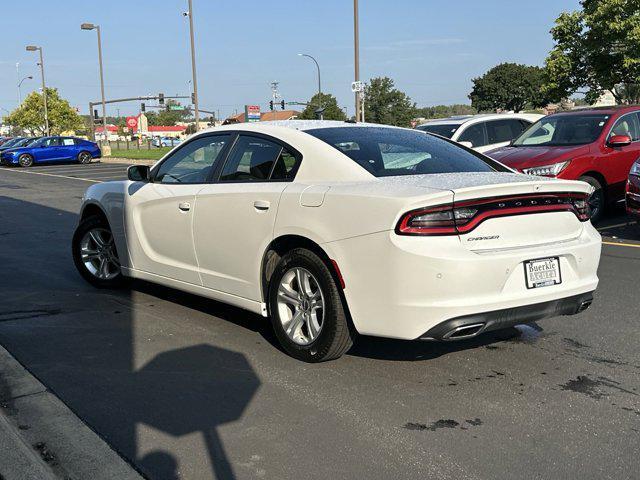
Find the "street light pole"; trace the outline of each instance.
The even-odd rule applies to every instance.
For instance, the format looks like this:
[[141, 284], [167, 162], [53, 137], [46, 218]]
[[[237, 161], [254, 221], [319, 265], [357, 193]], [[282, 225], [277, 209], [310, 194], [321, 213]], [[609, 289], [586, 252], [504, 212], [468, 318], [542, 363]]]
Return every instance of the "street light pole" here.
[[42, 90], [44, 110], [45, 130], [46, 136], [50, 135], [48, 115], [47, 98], [45, 76], [44, 71], [43, 52], [42, 47], [31, 45], [26, 47], [26, 51], [39, 51], [39, 55], [40, 61], [39, 63], [41, 72], [42, 86]]
[[20, 106], [21, 102], [21, 86], [24, 81], [28, 79], [33, 79], [33, 76], [29, 75], [21, 79], [17, 86], [18, 88], [18, 107]]
[[[321, 93], [322, 95], [321, 86], [321, 76], [319, 64], [315, 58], [308, 54], [300, 53], [297, 55], [310, 58], [315, 64], [317, 69], [318, 87], [318, 109], [321, 110], [322, 108], [322, 102]], [[320, 113], [320, 118], [322, 121], [322, 113]]]
[[196, 69], [196, 61], [195, 46], [193, 13], [192, 0], [188, 0], [188, 10], [187, 15], [189, 18], [190, 38], [192, 70], [193, 92], [194, 115], [196, 131], [199, 131], [199, 104]]
[[[103, 146], [108, 140], [108, 132], [106, 118], [106, 111], [105, 92], [104, 83], [103, 62], [102, 55], [101, 34], [101, 30], [99, 25], [88, 23], [84, 23], [80, 25], [82, 30], [96, 30], [97, 34], [98, 47], [99, 67], [101, 90], [102, 112], [102, 119], [103, 127], [102, 131], [104, 136]], [[93, 112], [89, 112], [91, 118], [93, 119]]]
[[[359, 82], [360, 78], [359, 59], [359, 21], [358, 4], [358, 0], [354, 0], [354, 62], [355, 78], [355, 82]], [[360, 121], [361, 110], [360, 107], [360, 93], [358, 90], [355, 94], [355, 118], [356, 122]]]

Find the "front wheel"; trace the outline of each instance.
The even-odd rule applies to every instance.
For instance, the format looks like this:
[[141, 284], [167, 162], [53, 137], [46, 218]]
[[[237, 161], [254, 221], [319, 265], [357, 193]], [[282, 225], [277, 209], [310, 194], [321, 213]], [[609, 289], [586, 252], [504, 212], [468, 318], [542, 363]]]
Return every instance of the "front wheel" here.
[[295, 358], [308, 362], [319, 362], [339, 358], [352, 346], [354, 335], [349, 324], [341, 296], [333, 276], [325, 263], [313, 252], [301, 248], [290, 251], [281, 258], [270, 280], [269, 297], [270, 316], [275, 333], [284, 350]]
[[91, 216], [80, 223], [74, 233], [72, 241], [72, 253], [75, 266], [82, 277], [95, 287], [102, 288], [112, 288], [119, 287], [123, 281], [118, 254], [116, 248], [114, 238], [109, 225], [103, 218], [96, 216]]
[[90, 153], [85, 151], [78, 153], [78, 162], [81, 164], [87, 164], [91, 162], [92, 161], [92, 157]]
[[30, 167], [33, 165], [34, 161], [32, 156], [28, 154], [23, 154], [19, 156], [18, 161], [19, 165], [22, 167]]
[[588, 201], [591, 211], [591, 222], [594, 224], [601, 220], [606, 204], [606, 199], [603, 187], [598, 180], [590, 176], [584, 176], [579, 178], [580, 181], [583, 181], [593, 186], [594, 190]]

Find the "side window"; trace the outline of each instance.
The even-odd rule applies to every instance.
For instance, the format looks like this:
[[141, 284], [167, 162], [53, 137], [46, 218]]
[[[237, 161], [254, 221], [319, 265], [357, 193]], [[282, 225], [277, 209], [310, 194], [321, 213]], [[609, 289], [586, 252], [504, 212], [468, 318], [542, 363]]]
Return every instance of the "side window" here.
[[487, 122], [488, 143], [491, 144], [509, 142], [518, 136], [523, 130], [521, 123], [517, 120], [513, 119], [504, 119], [502, 120], [495, 120]]
[[485, 124], [481, 122], [470, 126], [464, 130], [458, 139], [459, 142], [471, 142], [473, 147], [479, 147], [483, 146], [487, 144], [485, 137]]
[[51, 147], [60, 146], [61, 144], [60, 138], [54, 137], [56, 138], [50, 138], [46, 140], [45, 144], [47, 147]]
[[[273, 168], [274, 173], [273, 179], [286, 179], [288, 174], [292, 172], [295, 162], [295, 157], [285, 152], [282, 146], [272, 141], [256, 137], [241, 135], [235, 145], [227, 160], [220, 177], [220, 181], [265, 181], [269, 179]], [[274, 170], [274, 164], [278, 167]]]
[[211, 171], [216, 160], [232, 135], [226, 135], [204, 136], [187, 143], [181, 148], [175, 152], [159, 166], [154, 178], [155, 182], [168, 184], [179, 183], [191, 184], [196, 183], [205, 183]]
[[62, 141], [63, 146], [74, 146], [75, 144], [74, 139], [70, 138], [63, 138]]
[[270, 179], [273, 180], [290, 180], [294, 178], [296, 163], [297, 165], [297, 157], [294, 155], [285, 148], [283, 148], [272, 172]]
[[614, 125], [611, 131], [611, 135], [626, 135], [631, 137], [632, 141], [636, 141], [640, 139], [640, 135], [638, 121], [638, 113], [634, 113], [629, 115], [625, 115], [618, 119]]

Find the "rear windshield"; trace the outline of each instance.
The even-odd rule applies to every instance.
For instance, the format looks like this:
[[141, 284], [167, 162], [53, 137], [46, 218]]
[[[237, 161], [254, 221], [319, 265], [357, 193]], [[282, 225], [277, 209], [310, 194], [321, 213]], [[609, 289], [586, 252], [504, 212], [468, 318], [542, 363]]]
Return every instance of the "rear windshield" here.
[[345, 126], [346, 127], [312, 129], [305, 132], [331, 145], [349, 157], [376, 177], [407, 175], [430, 174], [464, 172], [474, 172], [507, 171], [506, 168], [478, 154], [472, 153], [448, 141], [418, 131], [398, 128]]
[[547, 116], [535, 123], [521, 134], [513, 143], [513, 147], [528, 146], [570, 146], [588, 144], [596, 141], [611, 115], [601, 114], [572, 114], [568, 115]]
[[461, 124], [455, 124], [438, 124], [434, 125], [426, 124], [416, 127], [416, 129], [439, 135], [448, 138], [452, 138], [453, 134], [457, 131]]

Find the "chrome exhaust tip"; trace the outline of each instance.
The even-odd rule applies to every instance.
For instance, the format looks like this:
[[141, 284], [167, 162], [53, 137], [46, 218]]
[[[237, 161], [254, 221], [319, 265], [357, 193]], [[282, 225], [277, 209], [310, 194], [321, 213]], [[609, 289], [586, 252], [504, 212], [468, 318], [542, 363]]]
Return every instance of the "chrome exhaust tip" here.
[[463, 325], [455, 328], [446, 333], [442, 338], [445, 340], [456, 340], [470, 338], [475, 336], [479, 334], [485, 328], [485, 323], [478, 323], [474, 324]]
[[581, 302], [576, 311], [576, 313], [579, 313], [589, 308], [593, 301], [593, 299], [589, 299], [582, 302]]

